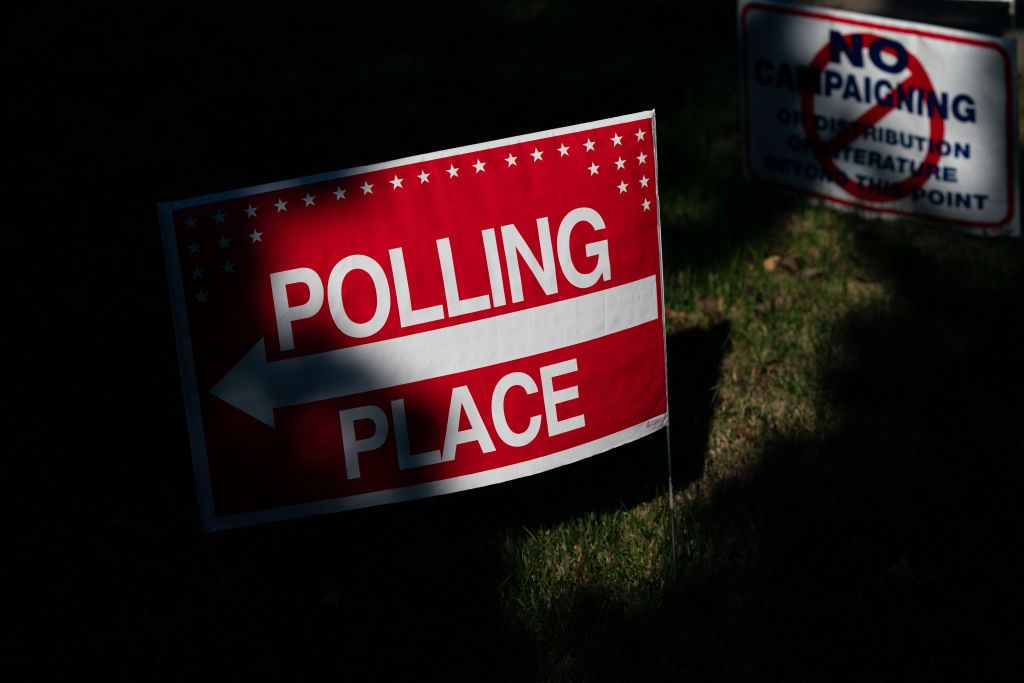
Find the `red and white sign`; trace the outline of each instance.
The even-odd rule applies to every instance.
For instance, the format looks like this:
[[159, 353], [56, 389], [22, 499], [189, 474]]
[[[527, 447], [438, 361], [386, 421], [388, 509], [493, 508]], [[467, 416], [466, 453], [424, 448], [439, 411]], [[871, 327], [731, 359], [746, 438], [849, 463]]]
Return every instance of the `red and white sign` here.
[[479, 487], [552, 469], [616, 447], [663, 427], [667, 414], [662, 284], [653, 111], [332, 173], [159, 205], [192, 450], [204, 529], [213, 530], [413, 499]]
[[922, 217], [947, 223], [983, 235], [1020, 235], [1016, 102], [1015, 43], [1009, 40], [945, 28], [841, 11], [762, 0], [740, 0], [739, 16], [747, 175], [764, 183], [804, 192], [873, 215]]

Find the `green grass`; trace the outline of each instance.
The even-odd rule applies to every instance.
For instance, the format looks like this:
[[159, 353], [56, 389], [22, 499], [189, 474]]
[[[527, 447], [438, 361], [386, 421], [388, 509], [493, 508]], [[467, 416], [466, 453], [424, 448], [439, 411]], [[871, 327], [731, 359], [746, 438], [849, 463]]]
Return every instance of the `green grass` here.
[[[1020, 666], [1020, 657], [1002, 648], [1021, 631], [1000, 632], [999, 596], [1019, 599], [1021, 508], [1018, 498], [1024, 441], [1020, 350], [1024, 255], [1018, 241], [982, 241], [926, 223], [873, 221], [797, 200], [778, 200], [761, 212], [756, 188], [733, 195], [774, 225], [767, 235], [708, 268], [705, 253], [665, 272], [670, 335], [700, 334], [725, 323], [729, 326], [717, 378], [707, 396], [713, 405], [701, 470], [675, 491], [679, 575], [671, 575], [666, 497], [654, 497], [635, 506], [584, 515], [549, 527], [510, 529], [503, 546], [510, 579], [502, 590], [502, 606], [511, 619], [534, 637], [541, 679], [612, 679], [637, 674], [657, 677], [682, 669], [742, 676], [888, 678], [899, 672], [917, 677], [944, 674], [967, 665], [957, 652], [985, 653], [987, 671], [1004, 672]], [[731, 229], [690, 197], [699, 190], [662, 185], [666, 242], [678, 248], [705, 248], [693, 235]], [[725, 136], [710, 145], [735, 170], [738, 159], [735, 136]], [[857, 659], [856, 651], [887, 652], [888, 659], [874, 665]], [[1002, 541], [989, 548], [982, 540], [1002, 535]], [[670, 357], [670, 364], [690, 364], [688, 357]], [[686, 428], [685, 414], [672, 417]]]

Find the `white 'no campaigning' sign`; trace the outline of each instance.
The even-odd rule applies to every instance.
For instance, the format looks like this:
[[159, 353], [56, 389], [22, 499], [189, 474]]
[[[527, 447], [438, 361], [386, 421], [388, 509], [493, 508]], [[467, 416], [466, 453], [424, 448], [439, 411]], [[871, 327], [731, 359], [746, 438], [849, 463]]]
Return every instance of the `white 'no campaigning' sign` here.
[[781, 3], [741, 0], [739, 15], [747, 172], [754, 180], [807, 193], [872, 214], [926, 217], [983, 234], [1020, 235], [1014, 43], [1000, 38], [860, 14]]

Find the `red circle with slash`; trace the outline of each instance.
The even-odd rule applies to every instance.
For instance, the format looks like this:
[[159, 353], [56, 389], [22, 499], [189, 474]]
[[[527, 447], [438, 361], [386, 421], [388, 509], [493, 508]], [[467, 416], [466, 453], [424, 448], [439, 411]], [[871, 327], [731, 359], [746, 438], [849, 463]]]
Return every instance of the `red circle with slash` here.
[[[827, 142], [821, 139], [815, 125], [815, 91], [806, 89], [801, 94], [805, 132], [812, 145], [818, 161], [824, 170], [829, 171], [837, 184], [850, 194], [859, 198], [875, 202], [888, 202], [908, 196], [913, 190], [928, 181], [928, 174], [912, 175], [888, 187], [883, 191], [860, 186], [837, 167], [834, 158], [837, 151], [853, 142], [864, 128], [874, 125], [895, 109], [895, 92], [899, 89], [915, 88], [922, 92], [934, 91], [930, 78], [918, 59], [908, 51], [906, 64], [912, 75], [892, 89], [890, 105], [877, 103], [858, 117], [855, 122]], [[930, 113], [929, 150], [922, 163], [935, 165], [940, 158], [939, 146], [944, 140], [944, 121], [935, 107]], [[827, 43], [814, 57], [810, 64], [811, 69], [823, 70], [830, 58], [830, 47]], [[881, 37], [865, 34], [849, 34], [844, 37], [848, 45], [859, 35], [864, 48], [869, 48]], [[895, 52], [895, 48], [885, 47], [880, 51], [891, 54]]]

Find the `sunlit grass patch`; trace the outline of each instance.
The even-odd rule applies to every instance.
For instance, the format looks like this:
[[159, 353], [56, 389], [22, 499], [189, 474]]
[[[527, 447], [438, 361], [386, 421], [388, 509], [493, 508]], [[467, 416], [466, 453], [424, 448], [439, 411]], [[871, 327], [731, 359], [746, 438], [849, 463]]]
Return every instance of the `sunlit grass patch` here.
[[[844, 446], [842, 457], [831, 444], [832, 434], [850, 430], [851, 406], [833, 398], [836, 368], [870, 366], [879, 350], [842, 342], [852, 323], [905, 316], [918, 287], [935, 287], [936, 272], [922, 272], [919, 286], [913, 272], [896, 272], [879, 261], [874, 253], [919, 255], [921, 263], [955, 264], [954, 278], [977, 267], [975, 275], [949, 286], [984, 296], [999, 282], [1010, 288], [1020, 275], [1017, 244], [979, 242], [938, 226], [920, 223], [875, 221], [797, 200], [772, 217], [776, 228], [710, 267], [700, 258], [666, 271], [667, 327], [671, 336], [728, 324], [728, 340], [712, 395], [713, 405], [702, 471], [696, 479], [680, 482], [675, 495], [678, 574], [672, 577], [665, 496], [608, 513], [589, 513], [546, 528], [510, 530], [503, 545], [509, 578], [502, 590], [502, 605], [512, 621], [534, 636], [541, 666], [551, 665], [554, 678], [595, 675], [588, 667], [601, 660], [601, 650], [630, 639], [638, 621], [667, 619], [680, 604], [703, 592], [728, 601], [717, 608], [718, 618], [742, 621], [743, 612], [766, 598], [764, 585], [744, 586], [758, 566], [778, 563], [779, 544], [793, 544], [803, 529], [776, 528], [773, 498], [802, 483], [780, 479], [786, 476], [806, 478], [807, 499], [796, 506], [827, 506], [831, 488], [856, 469], [856, 445]], [[893, 478], [912, 471], [921, 477], [935, 476], [929, 469], [910, 465], [918, 439], [891, 407], [872, 415], [867, 396], [867, 416], [861, 426], [866, 448], [877, 448], [878, 440], [893, 447]], [[667, 189], [667, 214], [682, 221], [720, 220], [707, 206]], [[909, 330], [895, 324], [890, 338], [901, 359], [934, 315], [927, 311], [908, 319]], [[945, 325], [932, 353], [976, 345], [977, 331]], [[885, 369], [889, 376], [875, 378], [879, 386], [915, 382], [921, 367]], [[869, 524], [883, 527], [901, 522], [838, 507], [823, 518], [863, 515]], [[811, 584], [800, 595], [827, 594], [832, 586]], [[884, 567], [870, 580], [884, 583]], [[672, 357], [670, 363], [687, 363], [692, 359]]]

